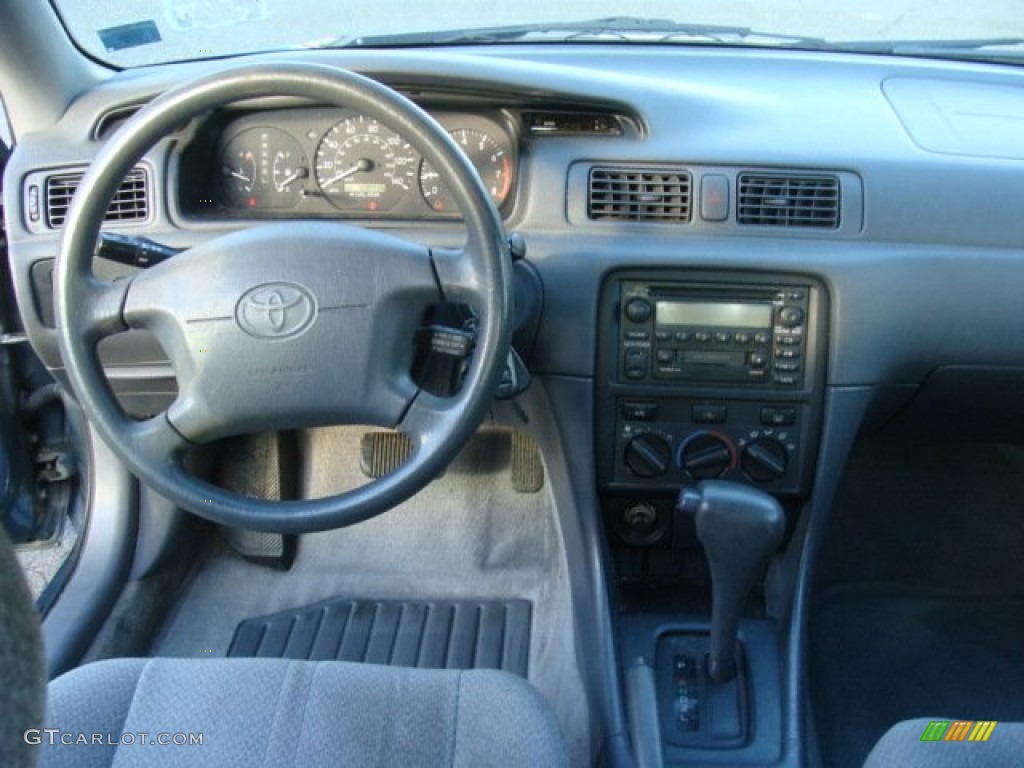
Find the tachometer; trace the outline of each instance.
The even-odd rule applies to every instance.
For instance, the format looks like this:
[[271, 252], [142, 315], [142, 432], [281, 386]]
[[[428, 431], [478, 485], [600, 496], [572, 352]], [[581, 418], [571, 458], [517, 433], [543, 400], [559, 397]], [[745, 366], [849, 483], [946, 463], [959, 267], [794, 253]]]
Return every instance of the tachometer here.
[[[461, 128], [448, 132], [467, 156], [479, 174], [496, 206], [501, 206], [507, 198], [512, 185], [512, 160], [496, 139], [484, 131], [472, 128]], [[450, 193], [441, 181], [439, 174], [425, 160], [421, 166], [419, 177], [420, 189], [424, 199], [431, 208], [439, 212], [456, 212], [454, 201]]]
[[385, 211], [394, 207], [415, 183], [416, 155], [407, 141], [372, 118], [362, 115], [354, 115], [334, 125], [322, 139], [316, 153], [315, 167], [316, 179], [324, 196], [339, 209], [372, 212]]

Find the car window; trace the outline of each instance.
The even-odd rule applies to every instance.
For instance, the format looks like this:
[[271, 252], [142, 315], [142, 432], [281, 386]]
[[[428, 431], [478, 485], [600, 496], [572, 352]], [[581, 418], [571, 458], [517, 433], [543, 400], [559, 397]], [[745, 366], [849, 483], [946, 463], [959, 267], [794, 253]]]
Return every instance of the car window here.
[[[439, 4], [404, 4], [399, 8], [376, 0], [70, 0], [52, 0], [74, 40], [92, 56], [121, 68], [171, 61], [220, 57], [248, 52], [297, 48], [393, 44], [453, 44], [461, 42], [587, 42], [758, 45], [863, 49], [875, 52], [915, 53], [907, 45], [927, 49], [961, 42], [952, 53], [975, 58], [1024, 56], [1024, 17], [1016, 0], [985, 0], [975, 3], [949, 0], [921, 3], [914, 0], [863, 0], [847, 2], [812, 0], [778, 0], [771, 2], [653, 0], [627, 4], [615, 1], [544, 3], [534, 0], [495, 4], [489, 0], [452, 0]], [[541, 25], [530, 34], [501, 34], [497, 29]], [[418, 38], [393, 40], [394, 35], [421, 34]], [[464, 37], [454, 33], [484, 30]]]

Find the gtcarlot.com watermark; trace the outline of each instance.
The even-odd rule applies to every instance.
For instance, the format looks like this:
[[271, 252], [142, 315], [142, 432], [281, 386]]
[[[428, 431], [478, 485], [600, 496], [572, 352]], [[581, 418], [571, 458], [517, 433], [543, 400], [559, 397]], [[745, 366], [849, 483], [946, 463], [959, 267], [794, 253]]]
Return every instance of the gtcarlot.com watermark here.
[[133, 732], [111, 733], [93, 733], [66, 731], [51, 728], [45, 729], [29, 729], [24, 732], [24, 740], [28, 745], [100, 746], [104, 745], [111, 746], [202, 746], [204, 742], [204, 733]]

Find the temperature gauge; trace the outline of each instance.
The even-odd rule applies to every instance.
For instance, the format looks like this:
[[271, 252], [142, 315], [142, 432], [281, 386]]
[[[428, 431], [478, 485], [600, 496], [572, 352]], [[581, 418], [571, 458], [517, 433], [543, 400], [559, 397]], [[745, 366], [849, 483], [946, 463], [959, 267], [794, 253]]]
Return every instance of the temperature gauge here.
[[308, 162], [298, 142], [283, 130], [267, 126], [246, 129], [225, 143], [220, 153], [222, 186], [225, 204], [229, 207], [254, 208], [292, 208], [301, 200], [310, 173]]

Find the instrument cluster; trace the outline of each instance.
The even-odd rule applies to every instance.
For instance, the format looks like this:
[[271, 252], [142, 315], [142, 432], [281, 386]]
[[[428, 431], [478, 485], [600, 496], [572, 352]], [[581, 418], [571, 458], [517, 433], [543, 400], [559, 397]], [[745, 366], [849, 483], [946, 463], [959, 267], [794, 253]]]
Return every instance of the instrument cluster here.
[[[336, 216], [359, 218], [405, 218], [458, 217], [453, 198], [437, 173], [405, 138], [373, 118], [349, 109], [283, 109], [244, 115], [221, 125], [212, 141], [213, 155], [191, 165], [203, 167], [204, 184], [182, 197], [191, 213], [231, 217], [273, 217]], [[432, 113], [471, 161], [498, 209], [507, 212], [513, 201], [518, 157], [514, 127], [503, 112], [481, 114], [438, 112]]]

